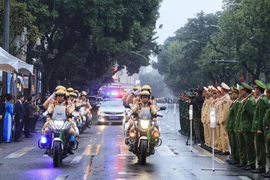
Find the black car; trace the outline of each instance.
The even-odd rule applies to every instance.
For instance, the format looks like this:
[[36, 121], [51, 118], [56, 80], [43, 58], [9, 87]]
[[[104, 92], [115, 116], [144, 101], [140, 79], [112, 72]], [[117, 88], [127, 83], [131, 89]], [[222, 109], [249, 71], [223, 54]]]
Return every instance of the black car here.
[[99, 105], [98, 97], [94, 96], [88, 96], [89, 101], [91, 106], [92, 106], [92, 109], [98, 109]]

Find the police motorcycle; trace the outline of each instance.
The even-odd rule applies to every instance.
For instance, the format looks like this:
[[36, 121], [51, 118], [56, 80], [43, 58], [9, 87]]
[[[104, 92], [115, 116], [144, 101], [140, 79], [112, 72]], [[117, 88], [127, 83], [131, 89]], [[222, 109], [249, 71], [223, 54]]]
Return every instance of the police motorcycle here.
[[[138, 120], [134, 122], [135, 131], [133, 132], [130, 131], [127, 145], [133, 146], [132, 150], [135, 155], [137, 155], [140, 164], [143, 165], [147, 162], [146, 161], [147, 156], [153, 155], [154, 149], [154, 147], [158, 147], [161, 146], [162, 142], [159, 132], [154, 131], [155, 125], [155, 120], [153, 120], [152, 115], [149, 108], [142, 108], [139, 115], [133, 114], [135, 120], [136, 116]], [[164, 110], [167, 108], [165, 107], [160, 107], [158, 111]], [[162, 117], [162, 115], [157, 113], [157, 117]], [[127, 142], [127, 140], [124, 141]]]
[[86, 130], [87, 126], [89, 128], [91, 127], [89, 125], [92, 123], [89, 123], [89, 119], [86, 108], [86, 105], [82, 104], [84, 105], [81, 105], [80, 110], [79, 109], [81, 116], [81, 118], [83, 126], [82, 125], [83, 131]]
[[82, 134], [85, 129], [86, 129], [85, 124], [81, 115], [81, 106], [76, 106], [74, 111], [72, 112], [72, 116], [74, 120], [75, 124], [76, 122], [76, 127], [78, 128], [79, 134]]
[[54, 112], [51, 117], [51, 120], [48, 121], [48, 125], [50, 132], [50, 134], [46, 136], [42, 135], [40, 139], [38, 141], [38, 147], [41, 149], [46, 149], [48, 156], [52, 157], [54, 167], [59, 167], [61, 164], [63, 159], [67, 157], [69, 154], [71, 150], [76, 150], [78, 147], [78, 142], [75, 138], [74, 136], [70, 136], [69, 133], [70, 127], [71, 129], [72, 122], [69, 121], [67, 116], [66, 115], [66, 107], [64, 106], [55, 106]]

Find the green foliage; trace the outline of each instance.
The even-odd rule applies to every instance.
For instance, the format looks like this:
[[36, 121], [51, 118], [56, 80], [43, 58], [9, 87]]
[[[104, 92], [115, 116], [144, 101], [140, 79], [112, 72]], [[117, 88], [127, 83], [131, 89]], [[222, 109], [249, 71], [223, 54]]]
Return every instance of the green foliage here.
[[203, 65], [207, 66], [204, 61], [210, 61], [212, 58], [205, 54], [203, 59], [201, 55], [203, 51], [210, 43], [215, 44], [215, 43], [211, 37], [218, 32], [218, 29], [212, 26], [217, 25], [220, 13], [212, 14], [205, 14], [202, 12], [197, 14], [196, 18], [189, 19], [187, 23], [184, 27], [178, 29], [175, 36], [167, 39], [161, 49], [162, 50], [159, 54], [157, 63], [153, 62], [153, 67], [157, 69], [160, 74], [164, 75], [164, 80], [167, 86], [171, 88], [176, 95], [179, 94], [179, 89], [186, 89], [192, 87], [197, 87], [201, 85], [206, 82], [204, 76], [207, 75], [207, 70]]
[[[29, 53], [28, 59], [31, 60], [33, 57], [38, 58], [42, 61], [43, 65], [45, 87], [52, 87], [56, 85], [56, 80], [65, 80], [65, 83], [70, 83], [82, 89], [87, 87], [96, 88], [96, 83], [101, 84], [110, 81], [112, 76], [116, 71], [111, 70], [112, 66], [117, 63], [119, 65], [117, 71], [126, 66], [130, 74], [136, 73], [142, 65], [149, 65], [149, 57], [152, 52], [157, 52], [157, 45], [154, 38], [155, 34], [155, 23], [157, 19], [160, 0], [140, 0], [136, 1], [108, 0], [81, 0], [75, 1], [29, 0], [26, 2], [29, 12], [36, 17], [35, 25], [40, 29], [43, 35], [41, 47], [37, 47], [33, 44], [29, 44], [29, 49], [36, 49]], [[58, 50], [58, 54], [53, 54], [56, 48]]]
[[[176, 95], [180, 90], [196, 86], [196, 84], [203, 85], [216, 85], [216, 81], [219, 85], [223, 81], [229, 84], [241, 83], [241, 77], [249, 75], [249, 78], [245, 77], [245, 81], [253, 81], [256, 79], [261, 79], [265, 82], [269, 82], [270, 78], [270, 42], [268, 41], [270, 34], [270, 2], [266, 0], [224, 0], [224, 12], [218, 12], [214, 15], [210, 14], [206, 15], [202, 12], [198, 14], [196, 18], [189, 19], [186, 25], [178, 29], [176, 35], [167, 39], [162, 48], [162, 52], [158, 55], [158, 62], [152, 65], [164, 76], [166, 84], [173, 90]], [[214, 63], [210, 61], [213, 56], [218, 60], [236, 60], [238, 63]]]
[[[31, 43], [35, 42], [38, 37], [41, 37], [38, 27], [32, 24], [37, 20], [27, 9], [27, 7], [25, 3], [18, 2], [15, 0], [11, 0], [10, 11], [10, 42], [11, 48], [10, 46], [11, 52], [9, 53], [14, 54], [14, 55], [18, 53], [13, 45], [13, 43], [16, 37], [22, 35], [23, 32], [25, 27], [27, 29], [27, 33], [26, 36], [27, 40], [24, 45], [23, 43], [21, 46], [25, 46], [27, 43]], [[3, 20], [4, 18], [4, 1], [0, 1], [0, 19]], [[0, 31], [0, 39], [2, 45], [2, 43], [3, 31]], [[0, 28], [3, 29], [3, 21], [0, 21]], [[18, 50], [20, 50], [21, 47], [20, 46]]]

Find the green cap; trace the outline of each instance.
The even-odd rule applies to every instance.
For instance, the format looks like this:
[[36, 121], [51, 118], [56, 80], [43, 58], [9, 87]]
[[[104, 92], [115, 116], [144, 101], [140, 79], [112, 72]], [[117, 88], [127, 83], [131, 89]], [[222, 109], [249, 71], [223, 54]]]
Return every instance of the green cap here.
[[270, 90], [270, 83], [266, 83], [268, 84], [265, 84], [267, 90]]
[[254, 86], [258, 85], [257, 86], [263, 89], [266, 89], [266, 86], [259, 80], [255, 80], [256, 85]]
[[234, 86], [232, 86], [232, 91], [237, 92], [241, 89]]
[[183, 92], [190, 97], [191, 97], [191, 93], [187, 91]]
[[253, 90], [253, 88], [249, 85], [243, 82], [242, 84], [243, 88], [251, 90]]

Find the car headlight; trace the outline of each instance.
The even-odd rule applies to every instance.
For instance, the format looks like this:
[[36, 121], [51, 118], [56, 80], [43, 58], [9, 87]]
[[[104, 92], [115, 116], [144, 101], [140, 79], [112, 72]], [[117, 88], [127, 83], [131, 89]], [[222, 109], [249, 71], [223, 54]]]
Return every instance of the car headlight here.
[[102, 111], [98, 111], [98, 113], [96, 114], [101, 115], [105, 113]]
[[150, 120], [142, 120], [141, 118], [140, 123], [142, 128], [145, 129], [148, 127], [150, 122], [148, 121]]

